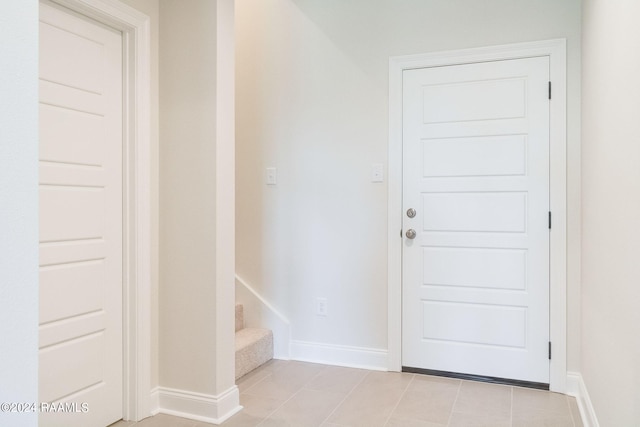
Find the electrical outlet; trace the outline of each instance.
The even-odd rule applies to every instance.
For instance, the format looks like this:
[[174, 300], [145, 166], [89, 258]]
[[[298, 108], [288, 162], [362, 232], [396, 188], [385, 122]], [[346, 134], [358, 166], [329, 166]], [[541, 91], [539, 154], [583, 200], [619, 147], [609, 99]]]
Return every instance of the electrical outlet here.
[[317, 307], [316, 314], [319, 316], [327, 316], [327, 299], [325, 298], [317, 298]]

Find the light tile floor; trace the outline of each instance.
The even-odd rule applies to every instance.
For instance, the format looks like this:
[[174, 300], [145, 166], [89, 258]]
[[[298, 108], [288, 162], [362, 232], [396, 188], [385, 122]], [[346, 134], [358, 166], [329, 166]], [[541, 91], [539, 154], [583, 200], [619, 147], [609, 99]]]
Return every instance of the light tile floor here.
[[[334, 427], [348, 426], [359, 427], [449, 427], [470, 426], [503, 427], [583, 427], [575, 399], [561, 394], [507, 386], [404, 373], [379, 372], [291, 361], [274, 360], [238, 380], [240, 400], [245, 409], [222, 424], [226, 427], [278, 427], [283, 426], [302, 427], [311, 426]], [[210, 427], [210, 424], [160, 414], [137, 423], [120, 421], [111, 427]]]

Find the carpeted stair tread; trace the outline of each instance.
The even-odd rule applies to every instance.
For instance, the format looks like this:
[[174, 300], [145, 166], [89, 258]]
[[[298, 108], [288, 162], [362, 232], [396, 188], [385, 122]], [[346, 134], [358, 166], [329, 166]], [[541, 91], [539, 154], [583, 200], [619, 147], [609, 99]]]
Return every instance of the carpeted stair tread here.
[[235, 375], [236, 379], [255, 369], [273, 358], [273, 334], [271, 330], [259, 328], [245, 328], [236, 332], [235, 337], [235, 347], [236, 351], [235, 355], [236, 369]]
[[239, 332], [238, 331], [243, 329], [244, 327], [243, 305], [241, 304], [236, 304], [235, 309], [235, 332]]

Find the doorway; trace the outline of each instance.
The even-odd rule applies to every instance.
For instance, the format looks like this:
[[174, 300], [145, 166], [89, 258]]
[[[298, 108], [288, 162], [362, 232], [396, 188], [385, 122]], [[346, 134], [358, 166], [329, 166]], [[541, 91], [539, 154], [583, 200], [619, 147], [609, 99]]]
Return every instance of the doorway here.
[[[565, 40], [547, 41], [390, 58], [389, 228], [389, 370], [400, 371], [409, 359], [405, 360], [404, 283], [403, 267], [405, 255], [421, 261], [423, 265], [407, 272], [422, 291], [433, 292], [428, 295], [414, 294], [413, 313], [428, 313], [414, 328], [417, 342], [428, 341], [447, 347], [503, 348], [508, 352], [523, 352], [523, 340], [533, 339], [523, 334], [516, 338], [515, 329], [526, 330], [527, 314], [523, 301], [509, 302], [515, 309], [498, 307], [505, 301], [481, 300], [492, 293], [513, 295], [527, 293], [507, 287], [529, 286], [530, 278], [522, 275], [528, 259], [518, 247], [481, 241], [495, 234], [505, 243], [512, 234], [528, 234], [528, 195], [521, 194], [522, 188], [498, 186], [519, 174], [505, 158], [531, 154], [521, 140], [510, 145], [522, 131], [507, 128], [517, 121], [515, 109], [510, 112], [499, 108], [512, 109], [517, 103], [515, 86], [522, 83], [520, 70], [501, 80], [490, 76], [493, 63], [520, 64], [542, 61], [537, 66], [543, 73], [534, 79], [543, 82], [541, 95], [548, 103], [548, 160], [539, 163], [547, 166], [548, 192], [546, 208], [531, 219], [547, 233], [548, 243], [541, 242], [534, 258], [547, 259], [548, 272], [536, 270], [540, 280], [547, 276], [547, 315], [539, 313], [538, 341], [543, 342], [542, 348], [534, 350], [540, 367], [523, 369], [528, 373], [534, 371], [533, 380], [550, 383], [550, 390], [564, 392], [566, 388], [566, 178], [566, 151]], [[417, 164], [418, 181], [428, 181], [432, 187], [416, 192], [410, 202], [417, 206], [404, 206], [404, 101], [403, 75], [432, 74], [427, 78], [441, 78], [440, 84], [418, 83], [416, 101], [446, 97], [454, 101], [449, 107], [426, 103], [419, 107], [416, 130], [436, 132], [418, 137], [418, 152], [409, 155]], [[417, 357], [419, 362], [427, 361], [430, 370], [467, 372], [483, 367], [480, 375], [516, 377], [512, 374], [488, 372], [492, 363], [491, 351], [475, 356], [468, 352], [459, 352], [460, 359], [474, 359], [471, 366], [436, 364], [430, 359], [437, 351]], [[492, 99], [479, 104], [463, 99], [470, 94], [493, 96], [490, 91], [499, 85], [505, 96], [500, 108]], [[477, 162], [481, 147], [499, 152], [500, 156], [489, 156], [491, 161]], [[455, 134], [457, 122], [464, 122], [464, 128], [475, 127], [477, 132]], [[504, 130], [482, 133], [480, 128], [497, 125], [500, 115]], [[490, 264], [498, 266], [497, 275], [482, 267]], [[418, 211], [412, 220], [406, 212], [410, 207]], [[465, 292], [473, 293], [478, 300], [465, 300]], [[414, 240], [406, 236], [409, 229], [417, 231]], [[476, 76], [461, 76], [475, 67]], [[471, 336], [472, 329], [479, 325], [477, 332], [485, 336]], [[498, 321], [494, 315], [501, 311], [505, 317]], [[444, 81], [457, 73], [458, 81]], [[474, 145], [467, 137], [481, 137]], [[452, 155], [458, 162], [442, 161]], [[423, 246], [425, 237], [436, 238]], [[549, 101], [549, 81], [554, 87]], [[537, 299], [543, 306], [545, 297], [541, 294]], [[545, 199], [544, 192], [538, 192], [539, 201]], [[550, 214], [553, 218], [552, 228], [548, 229]], [[469, 326], [469, 318], [480, 322]], [[482, 187], [490, 182], [496, 187]], [[462, 265], [466, 268], [444, 268]], [[520, 204], [520, 217], [515, 211]], [[544, 176], [544, 169], [535, 173]]]
[[41, 418], [46, 425], [87, 426], [108, 425], [122, 418], [123, 366], [123, 297], [123, 190], [122, 149], [123, 145], [122, 60], [122, 34], [43, 2], [40, 6], [40, 342], [39, 360], [40, 401], [71, 404], [75, 410], [67, 412], [42, 412]]
[[403, 254], [402, 369], [437, 371], [548, 384], [549, 300], [549, 100], [548, 95], [549, 57], [528, 58], [408, 70], [403, 75], [403, 187], [404, 235]]
[[[92, 135], [90, 130], [100, 125], [68, 126], [71, 115], [85, 115], [96, 123], [103, 114], [95, 109], [100, 107], [97, 96], [105, 91], [95, 84], [110, 71], [102, 69], [92, 75], [87, 69], [74, 69], [67, 75], [63, 56], [41, 60], [43, 67], [47, 61], [51, 67], [41, 83], [41, 96], [50, 97], [40, 106], [67, 117], [60, 119], [42, 116], [41, 126], [49, 128], [41, 136], [41, 179], [44, 189], [62, 191], [64, 187], [76, 204], [67, 206], [51, 193], [43, 196], [50, 199], [40, 206], [54, 215], [44, 214], [41, 218], [41, 228], [54, 231], [50, 236], [42, 232], [41, 262], [55, 273], [55, 263], [73, 265], [63, 257], [79, 256], [77, 267], [87, 260], [83, 274], [100, 265], [99, 240], [93, 236], [99, 228], [113, 228], [119, 221], [109, 221], [108, 227], [85, 213], [107, 212], [103, 207], [120, 213], [120, 312], [120, 380], [119, 418], [138, 421], [151, 414], [150, 378], [150, 328], [151, 256], [150, 233], [150, 123], [150, 77], [149, 60], [150, 50], [149, 17], [120, 2], [113, 2], [108, 5], [90, 0], [44, 0], [40, 2], [42, 20], [51, 20], [46, 16], [51, 12], [63, 21], [50, 25], [57, 36], [88, 47], [95, 35], [71, 28], [64, 29], [66, 25], [89, 25], [89, 33], [96, 28], [118, 38], [92, 51], [99, 56], [120, 49], [118, 71], [111, 70], [112, 75], [119, 73], [121, 90], [109, 91], [109, 98], [119, 97], [120, 143], [120, 161], [114, 161], [114, 150], [106, 154], [95, 146], [104, 139], [102, 134]], [[42, 316], [41, 346], [53, 353], [52, 349], [68, 346], [60, 336], [43, 334], [42, 329], [74, 323], [75, 315], [90, 317], [93, 322], [75, 322], [82, 328], [95, 328], [83, 336], [81, 330], [65, 330], [69, 338], [78, 342], [89, 341], [107, 329], [93, 321], [101, 317], [101, 309], [81, 307], [80, 311], [61, 317], [59, 312], [50, 320]], [[107, 178], [109, 189], [101, 190], [100, 171], [97, 158], [111, 156], [106, 163], [120, 168], [119, 185], [113, 175]], [[79, 393], [100, 387], [97, 381], [54, 400], [80, 402]], [[100, 206], [98, 193], [114, 194], [113, 188], [120, 186], [120, 208], [115, 202]], [[52, 254], [58, 243], [64, 245], [96, 243], [74, 253]], [[69, 284], [83, 280], [77, 269], [59, 282]], [[73, 297], [66, 302], [66, 310], [71, 305], [81, 306], [86, 301], [72, 292]], [[49, 144], [43, 139], [58, 135], [67, 145]], [[112, 247], [118, 233], [110, 229], [105, 232], [111, 236], [105, 243]], [[53, 38], [41, 41], [41, 50], [51, 51]], [[70, 236], [55, 235], [64, 230], [57, 225], [64, 221]], [[80, 146], [69, 146], [70, 142], [83, 140], [87, 144]], [[72, 372], [75, 380], [90, 371]], [[92, 294], [93, 302], [105, 298], [99, 294]], [[95, 201], [79, 200], [85, 195], [91, 195]], [[85, 61], [78, 64], [87, 67], [92, 66]], [[78, 81], [65, 81], [74, 76]], [[66, 216], [70, 211], [75, 217]]]

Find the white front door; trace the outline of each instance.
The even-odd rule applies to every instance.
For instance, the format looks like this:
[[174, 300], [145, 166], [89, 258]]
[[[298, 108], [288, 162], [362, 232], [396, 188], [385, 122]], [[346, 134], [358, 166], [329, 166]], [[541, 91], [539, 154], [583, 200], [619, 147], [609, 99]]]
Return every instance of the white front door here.
[[122, 74], [122, 34], [69, 11], [42, 3], [40, 9], [40, 271], [39, 401], [57, 404], [55, 412], [44, 411], [40, 415], [40, 426], [103, 427], [122, 418], [123, 403], [122, 314], [122, 194]]
[[[403, 74], [403, 283], [402, 365], [406, 367], [544, 383], [549, 383], [549, 101], [548, 97], [549, 57], [530, 58], [409, 70]], [[405, 235], [410, 229], [417, 233], [413, 240]], [[415, 209], [415, 216], [406, 215], [409, 209]]]

